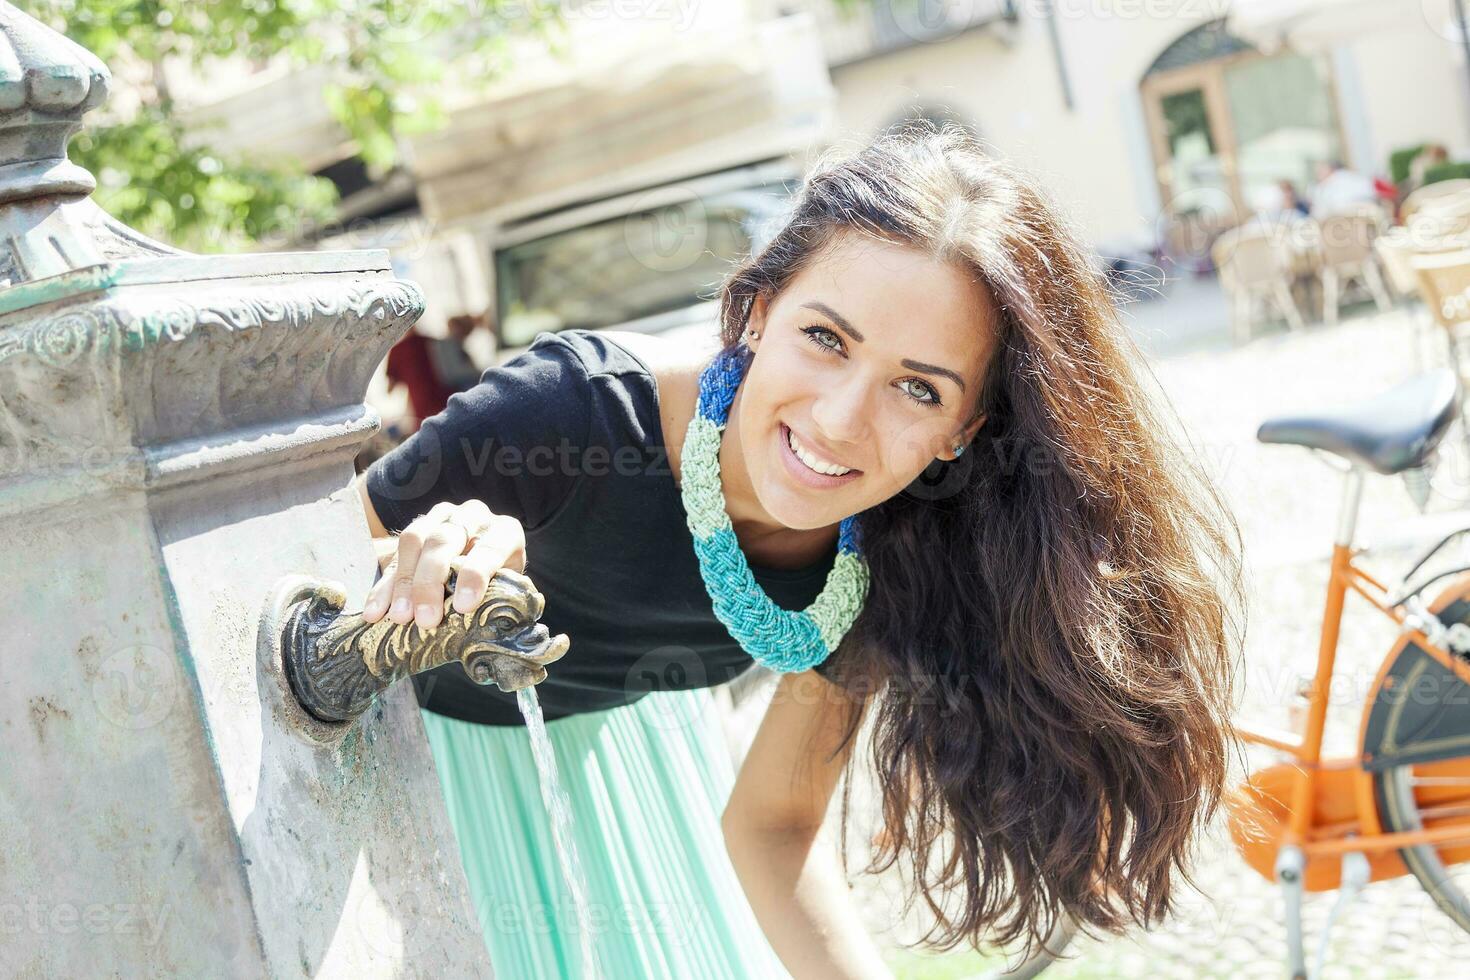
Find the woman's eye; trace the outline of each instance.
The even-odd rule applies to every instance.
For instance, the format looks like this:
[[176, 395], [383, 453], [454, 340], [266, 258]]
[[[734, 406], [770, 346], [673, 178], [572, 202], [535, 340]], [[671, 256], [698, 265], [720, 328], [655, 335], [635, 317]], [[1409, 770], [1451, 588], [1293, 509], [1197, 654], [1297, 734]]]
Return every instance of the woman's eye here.
[[[823, 326], [815, 325], [804, 329], [803, 333], [807, 336], [812, 344], [825, 351], [841, 353], [843, 340], [833, 331]], [[915, 379], [908, 379], [900, 384], [916, 385], [918, 393], [912, 390], [904, 389], [906, 394], [915, 401], [925, 405], [936, 406], [942, 405], [942, 401], [934, 388], [925, 382]], [[824, 342], [823, 337], [831, 337], [835, 345]]]
[[[841, 351], [842, 342], [833, 331], [821, 326], [812, 326], [804, 329], [804, 333], [814, 345], [824, 350]], [[818, 338], [829, 335], [836, 344], [829, 344]]]
[[919, 392], [916, 396], [912, 389], [907, 392], [912, 398], [925, 404], [936, 405], [941, 404], [936, 391], [926, 383], [911, 378], [902, 383], [916, 385]]

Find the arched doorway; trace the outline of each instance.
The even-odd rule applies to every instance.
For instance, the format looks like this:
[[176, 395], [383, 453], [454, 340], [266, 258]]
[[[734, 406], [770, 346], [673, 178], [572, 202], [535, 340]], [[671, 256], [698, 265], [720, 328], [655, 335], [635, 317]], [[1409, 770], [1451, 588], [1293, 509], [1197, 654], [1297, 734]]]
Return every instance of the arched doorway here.
[[1324, 55], [1307, 55], [1286, 51], [1267, 56], [1227, 31], [1223, 17], [1190, 30], [1167, 47], [1144, 74], [1140, 86], [1158, 184], [1172, 246], [1185, 254], [1200, 255], [1217, 234], [1242, 222], [1271, 201], [1279, 181], [1290, 180], [1303, 195], [1309, 189], [1317, 160], [1342, 157], [1343, 139], [1330, 60]]

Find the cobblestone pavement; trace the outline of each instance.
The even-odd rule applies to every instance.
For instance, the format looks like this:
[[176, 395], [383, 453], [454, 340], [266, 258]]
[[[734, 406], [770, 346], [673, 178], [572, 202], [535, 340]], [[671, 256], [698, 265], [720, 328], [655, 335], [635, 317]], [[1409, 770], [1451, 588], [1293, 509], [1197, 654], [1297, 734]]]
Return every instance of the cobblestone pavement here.
[[[1250, 595], [1240, 714], [1274, 724], [1285, 724], [1286, 703], [1295, 675], [1314, 669], [1330, 545], [1335, 525], [1341, 477], [1316, 454], [1293, 447], [1259, 445], [1254, 438], [1259, 421], [1272, 414], [1330, 404], [1382, 389], [1413, 373], [1438, 347], [1417, 348], [1415, 314], [1404, 310], [1357, 315], [1332, 328], [1314, 324], [1299, 334], [1271, 333], [1234, 350], [1201, 351], [1152, 362], [1157, 379], [1229, 500], [1243, 531]], [[1045, 971], [1045, 977], [1284, 977], [1285, 934], [1278, 888], [1245, 866], [1231, 845], [1222, 810], [1203, 838], [1194, 871], [1200, 892], [1180, 884], [1180, 912], [1164, 925], [1120, 938], [1080, 938], [1068, 949], [1069, 959]], [[1322, 978], [1464, 977], [1470, 960], [1470, 937], [1453, 927], [1411, 876], [1374, 883], [1338, 916]], [[1368, 564], [1388, 575], [1406, 572], [1412, 548], [1430, 543], [1461, 517], [1470, 493], [1465, 455], [1447, 454], [1425, 512], [1419, 512], [1401, 478], [1370, 477], [1363, 492], [1358, 541], [1376, 548]], [[1357, 734], [1360, 703], [1396, 633], [1391, 623], [1355, 597], [1349, 597], [1329, 711], [1326, 753], [1352, 753]], [[973, 952], [924, 954], [899, 948], [921, 934], [921, 918], [900, 916], [902, 885], [895, 875], [854, 875], [854, 889], [870, 927], [892, 948], [891, 961], [903, 977], [959, 977], [979, 975], [993, 961]], [[1307, 894], [1304, 915], [1309, 966], [1337, 892]], [[1248, 760], [1252, 768], [1279, 761], [1269, 750], [1251, 749]], [[854, 786], [854, 803], [871, 802], [871, 787]], [[872, 828], [870, 807], [851, 826]], [[854, 849], [851, 870], [863, 866]], [[1447, 556], [1470, 562], [1470, 553]]]

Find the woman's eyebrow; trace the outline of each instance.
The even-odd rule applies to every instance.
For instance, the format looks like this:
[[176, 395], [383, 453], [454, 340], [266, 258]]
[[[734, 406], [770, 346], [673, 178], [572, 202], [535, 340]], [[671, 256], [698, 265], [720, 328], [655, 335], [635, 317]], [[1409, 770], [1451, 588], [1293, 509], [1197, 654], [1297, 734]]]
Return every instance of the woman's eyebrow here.
[[[857, 342], [863, 342], [864, 336], [842, 316], [826, 304], [817, 299], [800, 304], [802, 308], [809, 308], [821, 313], [830, 319]], [[910, 359], [904, 359], [899, 363], [908, 368], [949, 378], [964, 392], [967, 388], [963, 379], [958, 373], [946, 368]]]
[[941, 367], [910, 359], [903, 359], [900, 363], [904, 366], [912, 369], [945, 377], [954, 381], [963, 393], [966, 389], [966, 384], [959, 374], [946, 368]]
[[856, 342], [864, 342], [864, 336], [843, 317], [826, 304], [818, 300], [804, 302], [801, 307], [816, 310], [829, 318], [852, 337]]

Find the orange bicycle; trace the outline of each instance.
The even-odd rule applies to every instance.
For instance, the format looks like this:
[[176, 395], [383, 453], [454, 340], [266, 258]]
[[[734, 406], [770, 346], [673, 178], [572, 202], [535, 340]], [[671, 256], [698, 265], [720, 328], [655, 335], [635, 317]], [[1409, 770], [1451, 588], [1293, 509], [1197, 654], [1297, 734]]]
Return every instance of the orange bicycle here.
[[[1443, 368], [1413, 378], [1347, 409], [1268, 419], [1257, 430], [1261, 442], [1302, 446], [1325, 454], [1345, 473], [1315, 672], [1311, 679], [1303, 731], [1294, 732], [1237, 722], [1239, 738], [1286, 753], [1288, 760], [1254, 772], [1226, 798], [1232, 838], [1250, 867], [1281, 885], [1286, 905], [1289, 976], [1306, 979], [1301, 918], [1302, 893], [1343, 888], [1346, 900], [1369, 882], [1413, 873], [1447, 916], [1470, 932], [1470, 874], [1455, 867], [1470, 857], [1470, 564], [1413, 580], [1429, 561], [1470, 526], [1453, 532], [1423, 553], [1400, 580], [1386, 585], [1360, 566], [1354, 533], [1365, 476], [1422, 472], [1461, 409], [1463, 391], [1455, 371]], [[1323, 758], [1322, 744], [1344, 600], [1350, 590], [1401, 625], [1402, 633], [1379, 668], [1363, 710], [1356, 757]], [[1431, 601], [1423, 597], [1441, 584]]]

